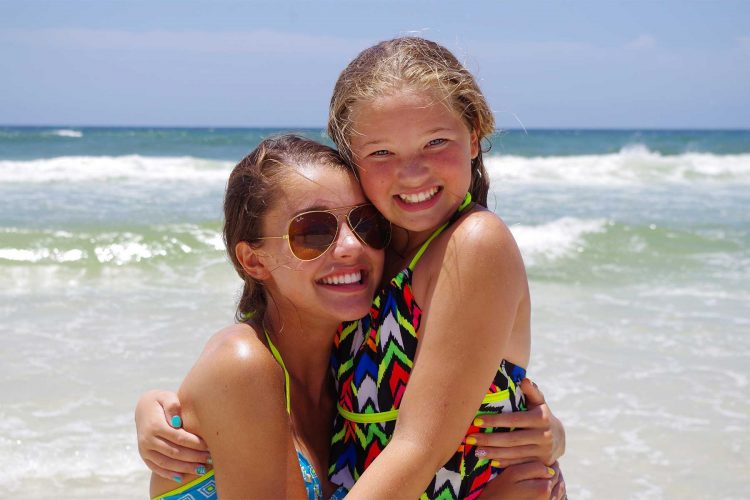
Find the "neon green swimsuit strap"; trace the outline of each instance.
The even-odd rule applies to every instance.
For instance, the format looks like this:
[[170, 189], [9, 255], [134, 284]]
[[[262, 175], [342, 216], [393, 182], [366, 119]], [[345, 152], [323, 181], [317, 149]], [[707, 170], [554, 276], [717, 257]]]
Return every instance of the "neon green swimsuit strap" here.
[[291, 406], [290, 401], [290, 377], [282, 358], [279, 352], [271, 340], [267, 330], [264, 327], [264, 332], [270, 349], [274, 357], [281, 366], [284, 372], [285, 378], [285, 384], [286, 406], [287, 413], [290, 414], [290, 410]]
[[444, 231], [446, 227], [453, 223], [456, 219], [470, 204], [472, 200], [471, 194], [467, 193], [463, 201], [459, 206], [455, 214], [451, 218], [451, 219], [436, 229], [433, 233], [422, 245], [411, 261], [408, 267], [412, 272], [415, 266], [431, 242]]

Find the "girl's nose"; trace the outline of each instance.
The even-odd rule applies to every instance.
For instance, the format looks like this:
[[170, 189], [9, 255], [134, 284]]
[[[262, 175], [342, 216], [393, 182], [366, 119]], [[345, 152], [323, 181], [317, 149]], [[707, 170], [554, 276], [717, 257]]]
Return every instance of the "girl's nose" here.
[[402, 177], [417, 177], [424, 176], [427, 172], [427, 168], [423, 159], [421, 155], [415, 154], [405, 160], [399, 172]]

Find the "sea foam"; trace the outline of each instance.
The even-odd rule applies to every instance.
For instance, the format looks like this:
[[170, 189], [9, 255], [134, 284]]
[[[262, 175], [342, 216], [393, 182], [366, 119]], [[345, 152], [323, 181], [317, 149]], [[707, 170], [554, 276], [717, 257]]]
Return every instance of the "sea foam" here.
[[495, 155], [488, 157], [486, 161], [488, 170], [493, 180], [506, 183], [564, 183], [580, 185], [636, 185], [640, 184], [708, 182], [721, 183], [750, 183], [750, 154], [720, 155], [708, 153], [685, 153], [677, 155], [665, 155], [649, 150], [645, 145], [635, 144], [623, 148], [617, 153], [598, 155], [587, 155], [530, 157]]
[[536, 225], [515, 225], [510, 228], [524, 257], [526, 265], [531, 266], [544, 262], [551, 262], [583, 251], [585, 244], [585, 238], [587, 234], [604, 232], [608, 223], [605, 219], [596, 219], [584, 220], [571, 217], [564, 217], [544, 224]]
[[78, 130], [66, 129], [59, 129], [50, 132], [50, 135], [61, 137], [72, 138], [79, 138], [83, 137], [83, 132]]
[[22, 161], [5, 160], [0, 162], [0, 183], [21, 183], [78, 182], [111, 180], [140, 181], [146, 182], [155, 181], [191, 181], [215, 183], [225, 183], [233, 163], [214, 160], [208, 160], [191, 157], [154, 157], [135, 155], [125, 156], [69, 156]]

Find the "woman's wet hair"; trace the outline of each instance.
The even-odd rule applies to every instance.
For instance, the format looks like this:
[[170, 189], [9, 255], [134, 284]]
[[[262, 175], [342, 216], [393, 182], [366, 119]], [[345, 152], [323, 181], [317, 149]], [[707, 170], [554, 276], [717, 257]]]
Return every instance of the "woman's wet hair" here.
[[[405, 90], [428, 93], [448, 106], [461, 117], [470, 131], [476, 132], [479, 141], [486, 140], [495, 130], [494, 115], [473, 76], [448, 49], [434, 42], [418, 37], [401, 37], [379, 43], [361, 52], [343, 71], [336, 82], [329, 109], [328, 133], [345, 159], [354, 165], [357, 159], [352, 157], [350, 142], [353, 132], [353, 115], [358, 103], [367, 102], [392, 93]], [[486, 207], [489, 187], [489, 178], [483, 163], [481, 147], [480, 152], [471, 165], [472, 172], [470, 190], [473, 200]]]
[[256, 245], [262, 235], [264, 217], [280, 197], [283, 192], [283, 184], [298, 167], [314, 165], [350, 171], [348, 165], [334, 149], [301, 136], [288, 134], [266, 138], [249, 154], [235, 166], [229, 177], [224, 202], [224, 218], [223, 237], [227, 253], [238, 274], [244, 281], [244, 286], [237, 308], [236, 319], [241, 322], [253, 317], [261, 319], [268, 304], [267, 292], [262, 284], [246, 273], [236, 255], [235, 250], [237, 244], [243, 241]]

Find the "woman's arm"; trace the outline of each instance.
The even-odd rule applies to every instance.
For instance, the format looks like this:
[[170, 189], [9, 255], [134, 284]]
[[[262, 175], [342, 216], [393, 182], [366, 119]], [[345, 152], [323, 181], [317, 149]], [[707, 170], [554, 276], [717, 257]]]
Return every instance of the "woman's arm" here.
[[[285, 406], [285, 392], [283, 372], [272, 356], [247, 325], [235, 325], [224, 330], [213, 337], [180, 388], [179, 397], [182, 404], [185, 430], [202, 436], [211, 450], [218, 493], [221, 498], [273, 498], [304, 494], [304, 487], [296, 460], [289, 421]], [[152, 495], [174, 488], [175, 483], [156, 478], [152, 485]], [[296, 467], [295, 474], [290, 471], [291, 465]]]
[[535, 461], [510, 466], [506, 468], [488, 484], [481, 494], [483, 500], [495, 499], [502, 500], [562, 500], [566, 498], [566, 488], [565, 483], [557, 463], [553, 463], [551, 467], [539, 461]]
[[455, 229], [445, 247], [439, 272], [434, 273], [433, 290], [428, 299], [417, 356], [400, 408], [393, 439], [357, 482], [350, 494], [354, 497], [419, 497], [436, 472], [457, 450], [497, 370], [499, 361], [507, 355], [509, 342], [524, 342], [526, 357], [512, 361], [525, 365], [528, 357], [528, 286], [521, 256], [509, 230], [496, 216], [486, 211], [471, 215]]
[[[544, 396], [535, 384], [529, 378], [522, 380], [521, 389], [526, 399], [528, 411], [482, 416], [480, 427], [503, 428], [513, 428], [514, 432], [477, 433], [470, 435], [477, 440], [477, 456], [499, 461], [500, 467], [537, 460], [549, 466], [556, 462], [564, 453], [566, 441], [565, 431], [561, 421], [552, 413], [545, 401]], [[475, 419], [475, 425], [480, 424]]]

